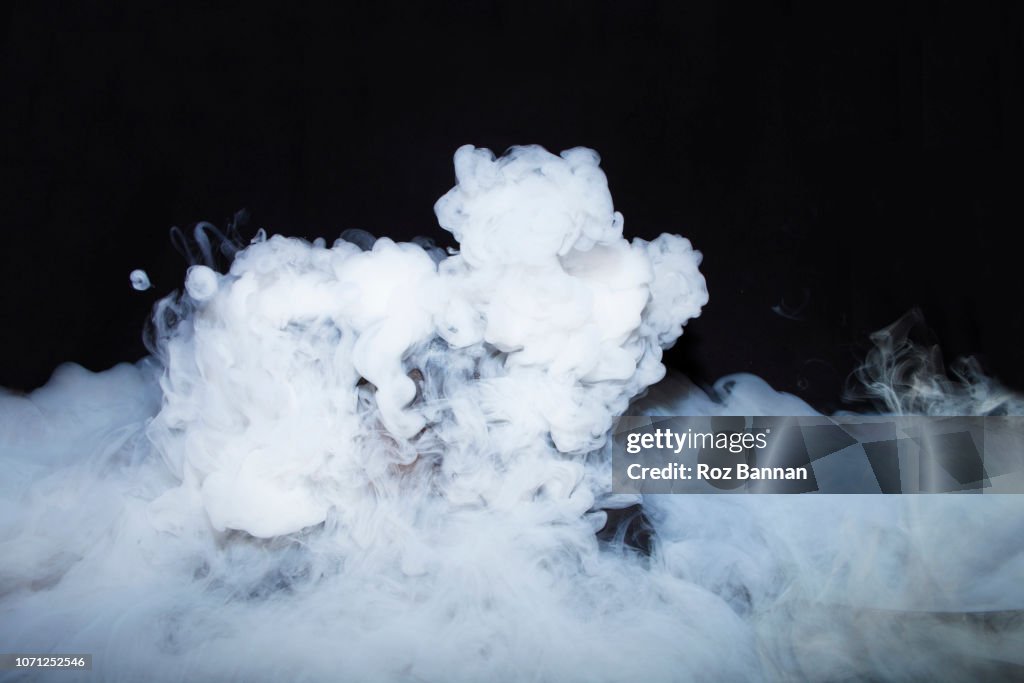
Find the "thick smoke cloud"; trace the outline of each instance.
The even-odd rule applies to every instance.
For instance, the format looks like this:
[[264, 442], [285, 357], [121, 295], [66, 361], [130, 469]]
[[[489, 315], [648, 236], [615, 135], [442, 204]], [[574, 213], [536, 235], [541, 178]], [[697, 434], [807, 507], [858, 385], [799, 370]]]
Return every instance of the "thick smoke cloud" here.
[[172, 517], [198, 500], [216, 531], [239, 530], [264, 539], [323, 523], [333, 507], [343, 516], [361, 515], [367, 506], [352, 503], [407, 478], [413, 491], [429, 489], [448, 499], [516, 501], [552, 486], [558, 499], [576, 491], [586, 511], [594, 494], [581, 484], [584, 455], [601, 448], [612, 421], [635, 395], [664, 376], [660, 348], [673, 342], [708, 299], [697, 254], [683, 238], [665, 235], [651, 243], [626, 241], [595, 153], [576, 149], [557, 157], [537, 147], [516, 148], [498, 161], [487, 151], [464, 147], [455, 156], [458, 185], [437, 203], [439, 222], [459, 239], [463, 249], [455, 256], [382, 238], [366, 250], [341, 239], [332, 246], [275, 236], [239, 253], [225, 276], [202, 264], [190, 267], [185, 284], [180, 323], [160, 332], [157, 353], [167, 367], [160, 382], [165, 405], [149, 426], [148, 436], [182, 484], [155, 505]]
[[[608, 432], [627, 408], [662, 414], [813, 414], [812, 408], [748, 375], [724, 378], [710, 394], [666, 373], [660, 357], [708, 301], [698, 253], [680, 236], [627, 242], [595, 152], [577, 148], [556, 156], [538, 147], [516, 147], [501, 158], [467, 145], [455, 154], [457, 184], [435, 207], [439, 221], [461, 244], [457, 252], [352, 233], [331, 245], [263, 234], [235, 254], [227, 273], [217, 273], [205, 223], [181, 294], [158, 303], [149, 337], [153, 357], [94, 375], [72, 364], [60, 367], [48, 385], [26, 396], [0, 395], [0, 558], [0, 639], [10, 651], [90, 652], [94, 673], [58, 672], [63, 680], [561, 680], [839, 680], [857, 677], [931, 679], [1003, 673], [1022, 663], [1019, 625], [990, 615], [1024, 604], [1021, 505], [1015, 497], [628, 497], [610, 493]], [[612, 511], [642, 502], [656, 534], [650, 555], [596, 536]], [[987, 612], [973, 621], [956, 615]]]

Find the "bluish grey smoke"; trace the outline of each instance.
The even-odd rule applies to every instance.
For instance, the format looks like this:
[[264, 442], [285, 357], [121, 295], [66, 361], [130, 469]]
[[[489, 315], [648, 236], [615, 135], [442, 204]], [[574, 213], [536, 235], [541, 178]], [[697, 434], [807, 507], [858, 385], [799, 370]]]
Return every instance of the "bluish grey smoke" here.
[[146, 272], [140, 269], [136, 269], [131, 272], [130, 277], [130, 281], [133, 288], [139, 291], [144, 291], [150, 289], [152, 285]]

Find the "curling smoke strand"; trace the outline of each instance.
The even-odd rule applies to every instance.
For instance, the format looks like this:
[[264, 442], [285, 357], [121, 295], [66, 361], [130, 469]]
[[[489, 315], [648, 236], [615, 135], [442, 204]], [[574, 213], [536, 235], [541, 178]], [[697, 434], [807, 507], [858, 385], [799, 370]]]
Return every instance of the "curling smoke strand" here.
[[[929, 621], [901, 622], [864, 609], [1004, 609], [1021, 603], [1020, 505], [1014, 497], [721, 497], [651, 496], [644, 501], [659, 539], [650, 559], [599, 545], [594, 536], [608, 509], [638, 501], [609, 494], [607, 431], [631, 399], [663, 376], [661, 353], [707, 300], [697, 252], [678, 236], [626, 242], [594, 152], [577, 149], [556, 157], [537, 147], [516, 148], [502, 159], [466, 146], [456, 154], [457, 186], [436, 205], [439, 221], [461, 241], [458, 255], [383, 239], [360, 246], [258, 236], [223, 275], [202, 264], [189, 269], [184, 297], [162, 301], [155, 314], [155, 358], [95, 375], [67, 365], [30, 397], [0, 396], [4, 477], [0, 494], [0, 634], [9, 650], [92, 652], [102, 679], [647, 680], [882, 677], [953, 677], [978, 657], [1015, 661], [1013, 642]], [[643, 409], [655, 414], [814, 414], [808, 406], [748, 375], [724, 379], [710, 396], [677, 377], [656, 387]], [[913, 642], [929, 657], [906, 657]]]

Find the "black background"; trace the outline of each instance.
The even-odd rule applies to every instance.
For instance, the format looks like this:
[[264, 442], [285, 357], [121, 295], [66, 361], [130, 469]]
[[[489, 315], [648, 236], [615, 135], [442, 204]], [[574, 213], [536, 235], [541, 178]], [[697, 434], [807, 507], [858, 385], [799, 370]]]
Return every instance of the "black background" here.
[[[56, 364], [70, 359], [95, 370], [142, 357], [141, 326], [156, 298], [180, 286], [185, 264], [168, 240], [168, 228], [209, 220], [221, 225], [239, 208], [249, 208], [252, 230], [332, 239], [351, 226], [402, 239], [422, 233], [451, 244], [432, 216], [432, 203], [454, 183], [450, 155], [464, 142], [500, 151], [513, 144], [540, 143], [555, 151], [582, 144], [599, 150], [628, 237], [680, 232], [703, 251], [711, 300], [669, 359], [704, 383], [734, 371], [752, 371], [824, 409], [836, 408], [844, 380], [867, 348], [867, 335], [919, 305], [948, 358], [972, 352], [1010, 386], [1024, 387], [1019, 243], [1022, 128], [1022, 5], [891, 3], [867, 10], [860, 3], [512, 2], [411, 3], [378, 1], [312, 9], [227, 2], [198, 12], [163, 6], [22, 3], [4, 10], [2, 232], [0, 385], [27, 390], [44, 382]], [[143, 294], [130, 289], [128, 272], [146, 268], [157, 287]], [[772, 307], [800, 308], [800, 321], [779, 316]]]

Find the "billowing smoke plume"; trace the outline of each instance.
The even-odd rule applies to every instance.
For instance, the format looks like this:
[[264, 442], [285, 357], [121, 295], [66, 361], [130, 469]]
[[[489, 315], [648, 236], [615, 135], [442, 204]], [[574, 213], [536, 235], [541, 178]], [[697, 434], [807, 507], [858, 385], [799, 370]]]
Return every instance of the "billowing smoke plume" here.
[[[579, 148], [555, 156], [538, 147], [520, 147], [497, 159], [488, 151], [463, 146], [455, 155], [457, 185], [435, 205], [439, 221], [461, 244], [457, 252], [352, 233], [330, 246], [261, 233], [219, 274], [204, 223], [183, 293], [158, 303], [149, 335], [153, 357], [97, 374], [66, 364], [46, 386], [27, 396], [0, 395], [0, 641], [9, 652], [92, 652], [96, 680], [235, 680], [558, 681], [936, 678], [1004, 673], [1021, 664], [1018, 623], [974, 623], [961, 616], [1024, 607], [1021, 505], [1015, 497], [791, 497], [613, 496], [607, 435], [615, 418], [665, 374], [660, 356], [708, 300], [697, 251], [677, 235], [627, 242], [595, 152]], [[751, 376], [733, 376], [708, 394], [673, 376], [632, 409], [669, 414], [814, 414], [810, 407]], [[597, 536], [611, 511], [642, 503], [655, 538], [649, 554]]]
[[683, 238], [665, 235], [650, 243], [622, 239], [622, 216], [615, 211], [595, 153], [577, 148], [558, 157], [536, 147], [516, 148], [498, 161], [487, 151], [464, 147], [455, 156], [458, 185], [436, 204], [441, 225], [452, 232], [463, 247], [456, 256], [382, 238], [365, 251], [341, 239], [331, 247], [276, 236], [240, 252], [224, 276], [203, 265], [192, 266], [185, 281], [187, 318], [159, 335], [158, 353], [166, 368], [161, 383], [165, 405], [147, 429], [150, 439], [182, 484], [154, 505], [172, 519], [198, 501], [215, 530], [237, 529], [265, 539], [323, 523], [332, 509], [346, 529], [377, 523], [374, 501], [384, 494], [416, 512], [409, 500], [423, 493], [495, 509], [550, 494], [560, 508], [572, 495], [581, 497], [568, 512], [576, 518], [593, 504], [593, 487], [583, 485], [585, 455], [601, 448], [613, 420], [637, 393], [662, 378], [661, 347], [672, 343], [708, 299], [697, 254]]

